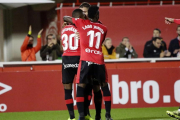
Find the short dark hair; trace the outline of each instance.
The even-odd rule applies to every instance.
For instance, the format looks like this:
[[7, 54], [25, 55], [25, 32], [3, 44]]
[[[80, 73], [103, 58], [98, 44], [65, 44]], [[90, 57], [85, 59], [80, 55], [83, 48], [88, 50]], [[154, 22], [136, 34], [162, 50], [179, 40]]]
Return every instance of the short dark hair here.
[[99, 11], [99, 7], [95, 5], [94, 5], [90, 7], [88, 11], [88, 17], [92, 19], [93, 19], [98, 12], [99, 12], [98, 9]]
[[156, 30], [160, 33], [161, 33], [161, 30], [157, 28], [153, 29]]
[[129, 38], [127, 37], [123, 37], [122, 40], [122, 42], [125, 38], [129, 40]]
[[75, 9], [72, 13], [72, 17], [76, 18], [80, 18], [83, 13], [84, 12], [80, 9]]
[[154, 41], [158, 40], [156, 39], [162, 40], [162, 37], [154, 37], [153, 40]]
[[177, 31], [180, 26], [179, 24], [177, 27]]
[[89, 9], [91, 5], [89, 3], [85, 2], [84, 2], [78, 7], [81, 8], [85, 7]]

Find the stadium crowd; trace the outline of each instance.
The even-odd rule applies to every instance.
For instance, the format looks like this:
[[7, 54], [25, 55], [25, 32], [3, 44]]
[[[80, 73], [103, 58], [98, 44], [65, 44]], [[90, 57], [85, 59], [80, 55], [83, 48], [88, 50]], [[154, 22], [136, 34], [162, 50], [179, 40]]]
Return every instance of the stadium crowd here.
[[[34, 37], [30, 34], [32, 34], [32, 30], [30, 25], [28, 34], [25, 38], [23, 43], [21, 47], [21, 57], [22, 61], [36, 61], [36, 57], [35, 54], [39, 51], [40, 51], [40, 55], [43, 61], [50, 60], [50, 61], [58, 59], [61, 59], [61, 57], [63, 53], [63, 49], [60, 40], [58, 40], [55, 34], [48, 34], [46, 37], [46, 45], [45, 45], [41, 47], [41, 37], [42, 29], [38, 34], [37, 41], [37, 45], [33, 47]], [[178, 25], [176, 33], [177, 33], [177, 37], [173, 38], [170, 42], [169, 46], [167, 49], [166, 43], [161, 36], [161, 30], [157, 28], [156, 27], [153, 31], [153, 35], [152, 39], [146, 42], [144, 46], [144, 49], [143, 54], [144, 58], [155, 58], [174, 57], [180, 57], [180, 25]], [[112, 42], [114, 41], [110, 38], [106, 38], [102, 46], [102, 51], [104, 55], [104, 59], [109, 59], [128, 58], [138, 58], [138, 54], [137, 53], [130, 42], [130, 41], [128, 37], [123, 37], [122, 40], [118, 46], [114, 46]]]

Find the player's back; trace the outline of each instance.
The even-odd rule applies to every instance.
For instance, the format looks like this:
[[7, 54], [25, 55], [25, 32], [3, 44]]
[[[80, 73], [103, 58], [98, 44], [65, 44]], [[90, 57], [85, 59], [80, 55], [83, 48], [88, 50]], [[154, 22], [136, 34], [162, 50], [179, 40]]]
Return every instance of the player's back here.
[[77, 32], [77, 28], [73, 25], [67, 25], [62, 29], [61, 34], [61, 38], [62, 42], [63, 50], [64, 51], [63, 56], [80, 56], [80, 44], [78, 39], [75, 34]]
[[105, 26], [100, 23], [91, 22], [90, 20], [77, 19], [73, 19], [73, 21], [77, 27], [78, 30], [80, 34], [80, 38], [81, 52], [81, 60], [88, 61], [100, 64], [104, 64], [104, 59], [102, 51], [102, 43], [103, 43], [106, 36], [107, 30], [106, 26]]

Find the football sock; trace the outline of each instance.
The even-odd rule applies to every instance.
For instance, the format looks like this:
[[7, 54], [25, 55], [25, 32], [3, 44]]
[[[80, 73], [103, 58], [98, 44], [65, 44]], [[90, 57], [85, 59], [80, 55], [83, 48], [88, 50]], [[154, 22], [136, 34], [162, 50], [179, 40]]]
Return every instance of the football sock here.
[[65, 89], [65, 99], [66, 105], [68, 109], [70, 117], [70, 119], [74, 119], [75, 118], [74, 111], [73, 101], [72, 96], [72, 88], [71, 90]]
[[105, 116], [109, 118], [112, 116], [110, 115], [111, 109], [111, 95], [108, 85], [107, 85], [103, 87], [101, 87], [101, 88], [103, 92], [103, 98], [105, 102], [106, 115]]
[[77, 106], [79, 114], [79, 120], [84, 120], [84, 88], [79, 86], [77, 86], [77, 91], [76, 98]]
[[85, 116], [89, 115], [90, 116], [89, 108], [92, 96], [92, 92], [93, 86], [91, 84], [87, 84], [85, 90], [85, 99], [84, 104], [85, 106], [84, 107], [85, 111], [84, 109], [84, 114]]
[[101, 118], [101, 113], [102, 99], [102, 94], [100, 89], [98, 92], [94, 92], [94, 100], [96, 112], [96, 118]]

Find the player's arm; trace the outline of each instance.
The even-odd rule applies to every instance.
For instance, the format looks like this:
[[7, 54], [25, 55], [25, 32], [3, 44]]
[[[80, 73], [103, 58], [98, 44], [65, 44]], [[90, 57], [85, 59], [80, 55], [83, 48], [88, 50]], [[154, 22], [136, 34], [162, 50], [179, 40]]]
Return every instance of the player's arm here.
[[74, 24], [72, 20], [72, 17], [68, 16], [64, 16], [63, 18], [64, 22], [68, 22], [69, 23]]
[[179, 24], [180, 24], [180, 19], [169, 18], [165, 17], [165, 23], [168, 24], [174, 23]]

